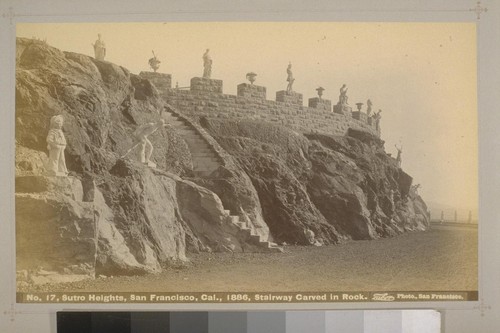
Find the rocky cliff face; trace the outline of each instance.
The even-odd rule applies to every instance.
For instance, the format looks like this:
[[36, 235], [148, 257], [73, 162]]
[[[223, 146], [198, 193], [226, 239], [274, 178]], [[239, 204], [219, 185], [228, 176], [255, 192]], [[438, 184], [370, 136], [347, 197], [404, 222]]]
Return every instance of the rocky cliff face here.
[[303, 136], [282, 127], [255, 121], [236, 121], [205, 118], [199, 121], [234, 158], [250, 177], [262, 204], [264, 218], [268, 224], [272, 235], [279, 242], [306, 244], [311, 243], [307, 230], [313, 231], [316, 243], [331, 244], [344, 239], [371, 239], [396, 235], [405, 231], [424, 230], [428, 227], [429, 219], [427, 208], [421, 198], [414, 191], [410, 196], [411, 177], [398, 167], [395, 160], [385, 153], [382, 141], [368, 133], [352, 130], [344, 137], [311, 134]]
[[[157, 169], [148, 168], [134, 161], [133, 153], [126, 158], [120, 158], [133, 144], [132, 134], [138, 125], [159, 119], [165, 103], [152, 83], [114, 64], [78, 54], [62, 52], [39, 41], [18, 39], [16, 73], [16, 194], [18, 267], [28, 272], [33, 282], [41, 271], [85, 276], [157, 272], [173, 261], [185, 261], [190, 251], [241, 251], [248, 245], [234, 221], [234, 214], [246, 226], [265, 239], [292, 244], [333, 244], [345, 239], [369, 239], [394, 235], [405, 231], [425, 229], [429, 223], [425, 204], [417, 194], [410, 191], [411, 180], [384, 151], [382, 141], [361, 132], [352, 131], [345, 137], [303, 135], [263, 122], [220, 120], [209, 118], [197, 119], [223, 151], [224, 164], [210, 177], [194, 178], [191, 152], [179, 131], [168, 127], [149, 136], [154, 148], [153, 159], [157, 164]], [[51, 116], [62, 114], [65, 120], [63, 131], [68, 143], [65, 154], [70, 177], [61, 179], [43, 175], [47, 149], [45, 140]], [[33, 260], [29, 253], [45, 253]]]

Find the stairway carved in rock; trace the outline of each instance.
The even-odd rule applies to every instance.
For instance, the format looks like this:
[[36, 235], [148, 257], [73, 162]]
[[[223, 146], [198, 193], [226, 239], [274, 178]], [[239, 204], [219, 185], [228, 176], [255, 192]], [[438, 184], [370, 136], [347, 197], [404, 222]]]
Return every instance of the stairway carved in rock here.
[[[222, 165], [222, 161], [216, 152], [203, 136], [182, 116], [176, 112], [171, 107], [166, 109], [162, 114], [163, 119], [179, 133], [186, 142], [192, 155], [193, 167], [193, 171], [196, 176], [201, 178], [208, 177]], [[231, 215], [230, 210], [225, 210], [228, 222], [238, 227], [242, 237], [247, 243], [266, 250], [266, 252], [283, 252], [283, 248], [272, 242], [266, 241], [244, 222], [240, 221], [240, 217], [236, 215]]]
[[221, 160], [220, 158], [209, 144], [184, 118], [173, 111], [165, 107], [165, 112], [162, 113], [162, 117], [179, 133], [186, 142], [192, 155], [193, 167], [193, 171], [195, 175], [202, 178], [210, 176], [211, 174], [221, 166]]
[[246, 222], [240, 221], [239, 216], [235, 215], [231, 215], [230, 210], [225, 210], [229, 222], [237, 226], [246, 242], [267, 250], [267, 252], [283, 252], [283, 248], [275, 243], [263, 240], [261, 236], [256, 233], [248, 226]]

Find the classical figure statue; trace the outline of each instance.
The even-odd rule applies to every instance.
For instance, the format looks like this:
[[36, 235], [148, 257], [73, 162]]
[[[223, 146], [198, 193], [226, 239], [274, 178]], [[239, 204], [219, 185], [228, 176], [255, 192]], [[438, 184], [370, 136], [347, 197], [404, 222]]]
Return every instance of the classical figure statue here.
[[398, 152], [397, 155], [396, 160], [398, 167], [401, 167], [402, 159], [402, 146], [400, 147], [399, 148], [396, 144], [395, 147], [396, 148]]
[[370, 99], [368, 99], [367, 102], [367, 117], [370, 117], [372, 110], [372, 105], [373, 105]]
[[347, 87], [344, 83], [340, 89], [339, 102], [340, 105], [347, 105], [348, 98], [347, 93], [348, 88]]
[[380, 110], [378, 112], [373, 114], [372, 117], [375, 122], [376, 128], [376, 130], [379, 130], [380, 129], [379, 125], [380, 125], [381, 114], [382, 110], [378, 109]]
[[203, 77], [205, 78], [209, 78], [211, 77], [212, 65], [212, 60], [209, 54], [209, 49], [206, 49], [206, 51], [203, 55], [203, 60], [204, 66]]
[[291, 93], [293, 91], [292, 88], [294, 81], [292, 70], [291, 71], [292, 66], [291, 62], [290, 62], [287, 68], [287, 83], [288, 81], [287, 90], [286, 88], [287, 93]]
[[93, 44], [95, 55], [95, 59], [102, 61], [104, 60], [106, 53], [106, 49], [104, 41], [101, 38], [101, 34], [98, 34], [98, 40], [96, 40], [95, 44]]
[[149, 166], [155, 167], [156, 165], [152, 162], [150, 160], [153, 150], [153, 144], [149, 141], [148, 136], [152, 134], [162, 127], [166, 126], [164, 118], [156, 122], [152, 122], [141, 125], [134, 131], [133, 136], [134, 134], [135, 143], [122, 157], [122, 158], [128, 155], [134, 148], [138, 146], [140, 147], [139, 156], [140, 162]]
[[154, 52], [155, 51], [152, 51], [153, 55], [153, 58], [150, 58], [148, 62], [150, 66], [153, 70], [155, 72], [159, 69], [161, 61], [157, 58]]
[[50, 123], [50, 129], [46, 138], [47, 144], [47, 148], [49, 152], [49, 159], [47, 163], [47, 173], [52, 176], [67, 176], [68, 172], [66, 166], [64, 153], [67, 143], [64, 135], [62, 129], [63, 124], [64, 120], [62, 115], [56, 115], [51, 118]]

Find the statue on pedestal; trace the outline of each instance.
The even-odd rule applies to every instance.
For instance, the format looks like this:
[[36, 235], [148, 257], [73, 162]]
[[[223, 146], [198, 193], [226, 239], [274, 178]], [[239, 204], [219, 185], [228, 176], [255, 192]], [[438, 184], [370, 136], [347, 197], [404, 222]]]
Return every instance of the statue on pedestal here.
[[370, 99], [368, 99], [367, 102], [367, 117], [370, 117], [372, 110], [372, 105], [373, 105]]
[[138, 146], [140, 147], [139, 156], [140, 162], [147, 165], [151, 167], [156, 167], [156, 164], [150, 161], [151, 156], [153, 151], [153, 144], [149, 141], [148, 136], [152, 134], [162, 127], [166, 126], [164, 118], [159, 120], [160, 121], [147, 123], [140, 126], [134, 131], [133, 135], [136, 142], [122, 157], [123, 158], [129, 154], [134, 148]]
[[98, 40], [96, 40], [95, 44], [93, 44], [95, 55], [95, 59], [102, 61], [104, 60], [106, 53], [106, 49], [104, 41], [101, 38], [101, 34], [98, 34]]
[[342, 84], [344, 85], [340, 88], [339, 102], [338, 104], [342, 105], [346, 105], [348, 104], [347, 100], [348, 101], [347, 91], [348, 89], [346, 86], [346, 84]]
[[49, 159], [47, 163], [46, 169], [48, 174], [52, 176], [67, 176], [68, 172], [66, 167], [65, 160], [64, 152], [67, 144], [62, 128], [64, 120], [62, 115], [57, 115], [52, 117], [50, 121], [50, 129], [46, 138], [47, 144], [47, 148], [49, 152]]
[[209, 49], [206, 49], [206, 51], [203, 55], [203, 61], [204, 65], [203, 78], [209, 78], [211, 77], [212, 65], [212, 60], [209, 54]]
[[379, 126], [380, 124], [381, 114], [382, 110], [378, 109], [380, 110], [378, 112], [373, 114], [372, 117], [375, 122], [376, 129], [377, 131], [381, 128]]
[[287, 83], [288, 81], [287, 90], [286, 88], [287, 93], [290, 93], [294, 90], [292, 90], [292, 86], [294, 82], [293, 74], [291, 69], [292, 67], [291, 61], [287, 68]]
[[396, 160], [398, 167], [401, 167], [402, 159], [402, 146], [400, 147], [399, 148], [396, 144], [395, 147], [397, 150], [398, 151], [397, 155]]
[[159, 69], [161, 61], [157, 58], [154, 52], [155, 51], [152, 51], [153, 55], [153, 58], [150, 58], [148, 62], [150, 66], [156, 74], [156, 72]]

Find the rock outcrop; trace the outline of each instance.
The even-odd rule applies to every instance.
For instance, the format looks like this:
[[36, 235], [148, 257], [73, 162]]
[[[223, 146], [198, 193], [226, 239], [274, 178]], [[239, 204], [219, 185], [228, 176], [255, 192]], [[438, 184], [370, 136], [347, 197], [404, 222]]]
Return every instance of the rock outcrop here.
[[349, 135], [340, 137], [316, 134], [300, 135], [283, 127], [256, 121], [240, 121], [205, 118], [200, 121], [209, 133], [235, 158], [251, 179], [262, 205], [264, 217], [276, 242], [308, 244], [307, 230], [312, 230], [319, 244], [332, 244], [344, 239], [371, 239], [396, 235], [406, 231], [425, 230], [429, 223], [429, 216], [423, 200], [417, 195], [409, 196], [411, 177], [398, 167], [395, 160], [386, 154], [381, 140], [365, 132], [349, 131]]
[[[274, 243], [328, 245], [347, 239], [371, 239], [395, 235], [406, 231], [423, 230], [428, 226], [429, 218], [424, 201], [410, 189], [412, 178], [397, 167], [395, 160], [384, 153], [383, 142], [366, 132], [350, 130], [346, 136], [304, 135], [266, 122], [196, 117], [184, 121], [222, 162], [210, 175], [195, 177], [193, 158], [182, 132], [171, 125], [149, 136], [154, 148], [152, 157], [158, 168], [149, 168], [137, 162], [133, 152], [122, 157], [134, 143], [132, 134], [139, 124], [159, 120], [167, 103], [148, 79], [132, 74], [123, 67], [83, 55], [60, 51], [36, 40], [18, 39], [16, 73], [16, 170], [17, 264], [26, 280], [39, 283], [55, 281], [54, 276], [65, 274], [59, 281], [92, 277], [96, 275], [136, 274], [155, 273], [174, 261], [187, 261], [190, 251], [256, 251], [272, 247]], [[63, 130], [67, 141], [66, 157], [70, 177], [49, 177], [44, 174], [47, 148], [45, 142], [51, 117], [60, 113], [65, 119]]]

